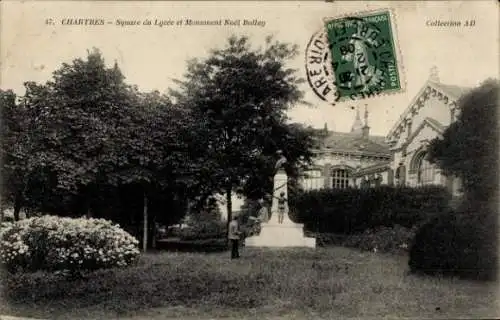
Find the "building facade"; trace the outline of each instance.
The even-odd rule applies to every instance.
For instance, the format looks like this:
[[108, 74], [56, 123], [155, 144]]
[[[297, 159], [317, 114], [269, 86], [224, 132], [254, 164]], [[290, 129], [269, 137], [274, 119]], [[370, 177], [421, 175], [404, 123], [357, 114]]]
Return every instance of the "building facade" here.
[[362, 126], [358, 113], [350, 133], [329, 132], [325, 129], [315, 152], [316, 156], [314, 167], [305, 173], [303, 185], [305, 189], [358, 187], [382, 185], [397, 185], [414, 187], [428, 185], [439, 185], [446, 186], [454, 196], [459, 196], [461, 192], [460, 180], [456, 177], [445, 176], [441, 170], [427, 160], [427, 147], [434, 138], [440, 137], [449, 125], [456, 120], [460, 111], [457, 105], [458, 99], [470, 89], [443, 84], [439, 80], [436, 69], [433, 69], [429, 78], [385, 137], [369, 136], [368, 116], [365, 110], [365, 122]]
[[[355, 118], [350, 132], [343, 132], [329, 131], [326, 125], [324, 129], [318, 131], [317, 138], [317, 149], [313, 151], [314, 155], [314, 165], [305, 172], [301, 182], [304, 189], [309, 190], [328, 188], [343, 188], [360, 187], [362, 182], [359, 178], [359, 173], [366, 168], [388, 164], [391, 160], [392, 156], [389, 145], [385, 141], [385, 137], [381, 136], [370, 135], [370, 128], [368, 122], [368, 114], [365, 108], [364, 124], [361, 120], [359, 109], [357, 109]], [[365, 183], [373, 185], [392, 183], [392, 176], [385, 170], [368, 175]]]

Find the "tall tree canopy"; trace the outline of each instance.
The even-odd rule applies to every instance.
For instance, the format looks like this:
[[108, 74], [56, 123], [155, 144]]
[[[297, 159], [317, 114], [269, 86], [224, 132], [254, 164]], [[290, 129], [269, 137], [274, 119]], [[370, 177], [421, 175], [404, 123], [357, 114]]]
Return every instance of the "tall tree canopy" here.
[[412, 270], [428, 273], [441, 273], [476, 279], [494, 280], [498, 274], [498, 136], [498, 116], [500, 85], [497, 80], [487, 80], [481, 85], [463, 96], [458, 103], [461, 112], [457, 120], [446, 129], [442, 138], [433, 140], [429, 148], [430, 160], [438, 164], [446, 174], [453, 174], [461, 178], [465, 196], [458, 207], [452, 212], [436, 216], [420, 228], [416, 235], [410, 253], [409, 265]]
[[19, 212], [25, 188], [25, 182], [32, 170], [28, 157], [31, 151], [30, 145], [26, 141], [29, 137], [27, 134], [26, 123], [22, 108], [16, 102], [16, 94], [10, 90], [0, 90], [1, 126], [1, 170], [2, 184], [1, 188], [2, 204], [2, 215], [3, 213], [3, 207], [7, 204], [13, 205], [15, 209], [14, 214], [16, 219], [19, 219]]
[[[124, 123], [130, 116], [134, 100], [129, 87], [124, 82], [124, 77], [116, 64], [111, 68], [107, 68], [99, 51], [95, 50], [88, 54], [87, 59], [75, 59], [71, 64], [63, 63], [62, 67], [55, 71], [51, 80], [44, 84], [26, 83], [26, 92], [21, 101], [30, 124], [29, 134], [39, 147], [33, 155], [36, 159], [38, 167], [43, 168], [48, 175], [55, 177], [55, 186], [49, 185], [48, 189], [52, 195], [68, 194], [85, 198], [84, 209], [90, 209], [92, 199], [99, 194], [99, 185], [106, 183], [106, 175], [120, 159], [111, 152], [115, 147], [117, 139], [122, 133]], [[54, 202], [52, 198], [47, 199], [45, 193], [45, 204]]]
[[172, 196], [182, 198], [182, 193], [190, 186], [183, 180], [188, 168], [186, 159], [188, 151], [182, 137], [189, 113], [173, 105], [168, 97], [157, 92], [142, 93], [135, 87], [125, 83], [125, 78], [116, 64], [108, 68], [99, 50], [89, 51], [87, 59], [76, 59], [54, 71], [52, 79], [43, 84], [25, 83], [26, 91], [17, 104], [15, 95], [9, 91], [1, 91], [2, 120], [2, 169], [4, 197], [18, 208], [22, 205], [57, 214], [79, 215], [97, 210], [101, 213], [112, 208], [115, 195], [125, 190], [134, 190], [133, 195], [146, 204], [148, 196], [164, 199]]
[[209, 193], [219, 192], [227, 194], [228, 218], [231, 219], [231, 195], [234, 190], [250, 194], [262, 194], [264, 189], [268, 188], [273, 171], [277, 150], [282, 150], [288, 161], [290, 174], [294, 172], [298, 164], [309, 159], [312, 140], [305, 130], [299, 126], [288, 125], [286, 112], [297, 103], [301, 102], [303, 95], [298, 86], [303, 80], [296, 75], [296, 70], [287, 67], [287, 62], [298, 54], [297, 46], [278, 42], [268, 36], [262, 48], [252, 48], [249, 38], [232, 36], [223, 49], [213, 49], [207, 59], [190, 61], [184, 81], [177, 81], [180, 89], [171, 93], [178, 104], [190, 110], [195, 125], [192, 127], [193, 145], [197, 147], [192, 150], [193, 163], [198, 163], [198, 181], [209, 187], [205, 190]]
[[498, 80], [487, 80], [480, 86], [474, 89], [460, 99], [458, 103], [461, 112], [456, 122], [452, 123], [443, 134], [443, 138], [433, 140], [429, 149], [430, 160], [435, 162], [447, 173], [454, 174], [462, 179], [465, 192], [468, 198], [472, 198], [476, 201], [488, 201], [497, 197], [498, 185], [497, 173], [498, 167], [498, 139], [499, 135], [498, 124], [499, 93], [500, 87]]

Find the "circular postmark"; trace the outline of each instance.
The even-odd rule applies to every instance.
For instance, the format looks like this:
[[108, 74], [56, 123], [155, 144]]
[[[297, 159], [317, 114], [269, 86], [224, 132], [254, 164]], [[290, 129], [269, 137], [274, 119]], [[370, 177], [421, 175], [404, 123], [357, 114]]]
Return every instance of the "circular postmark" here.
[[339, 101], [339, 96], [335, 84], [335, 77], [332, 72], [331, 63], [331, 52], [327, 40], [325, 30], [320, 30], [312, 36], [306, 48], [306, 74], [308, 83], [317, 96], [323, 100], [334, 105]]
[[[333, 103], [340, 101], [363, 99], [378, 95], [384, 92], [397, 90], [401, 88], [393, 39], [389, 14], [386, 12], [363, 17], [347, 17], [325, 21], [325, 30], [317, 33], [312, 37], [306, 51], [306, 70], [309, 83], [317, 95], [324, 100]], [[322, 83], [322, 76], [328, 80], [328, 85]], [[322, 64], [323, 72], [319, 72], [318, 64]], [[332, 86], [332, 90], [328, 90]]]

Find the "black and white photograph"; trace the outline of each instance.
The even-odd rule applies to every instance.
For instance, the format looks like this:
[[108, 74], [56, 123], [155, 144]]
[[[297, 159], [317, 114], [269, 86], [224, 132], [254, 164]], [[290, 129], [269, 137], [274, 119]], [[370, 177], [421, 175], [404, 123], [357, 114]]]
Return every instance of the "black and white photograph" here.
[[500, 319], [498, 263], [498, 186], [500, 63], [499, 2], [494, 0], [462, 1], [35, 1], [8, 0], [0, 2], [0, 320], [122, 319], [127, 320], [213, 319], [242, 320], [345, 319]]

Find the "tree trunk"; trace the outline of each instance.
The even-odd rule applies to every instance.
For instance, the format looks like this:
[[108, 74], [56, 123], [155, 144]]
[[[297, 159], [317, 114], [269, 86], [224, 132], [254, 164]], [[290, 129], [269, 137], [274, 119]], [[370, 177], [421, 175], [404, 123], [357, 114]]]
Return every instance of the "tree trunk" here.
[[19, 221], [20, 219], [20, 213], [22, 206], [22, 194], [18, 193], [15, 198], [14, 205], [14, 221]]
[[84, 190], [84, 197], [85, 204], [84, 211], [83, 215], [88, 219], [92, 217], [92, 208], [91, 210], [92, 202], [92, 196], [90, 187], [86, 187]]
[[157, 232], [156, 219], [156, 215], [153, 215], [152, 220], [152, 226], [151, 245], [152, 249], [156, 249], [156, 244]]
[[[232, 219], [232, 186], [229, 185], [226, 189], [226, 198], [227, 218], [227, 234], [229, 237], [229, 225]], [[229, 244], [229, 240], [227, 240], [228, 242]], [[227, 239], [229, 238], [227, 237], [226, 237]]]
[[143, 199], [143, 251], [145, 252], [147, 251], [147, 247], [148, 227], [148, 199], [146, 193], [147, 192], [144, 192]]
[[0, 222], [3, 222], [5, 217], [5, 209], [4, 198], [3, 200], [1, 196], [0, 197]]

